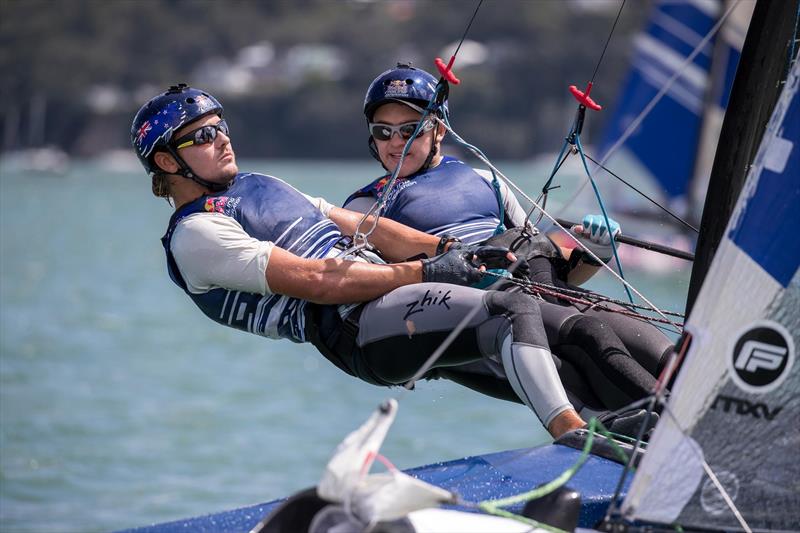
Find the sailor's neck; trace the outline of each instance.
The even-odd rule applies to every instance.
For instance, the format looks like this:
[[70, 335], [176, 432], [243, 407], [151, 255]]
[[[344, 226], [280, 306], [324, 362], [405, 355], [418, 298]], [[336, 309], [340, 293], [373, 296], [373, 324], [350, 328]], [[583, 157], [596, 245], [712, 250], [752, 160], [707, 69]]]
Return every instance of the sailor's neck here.
[[177, 211], [192, 202], [204, 196], [212, 194], [214, 193], [209, 189], [193, 182], [186, 180], [189, 183], [180, 183], [180, 185], [173, 187], [171, 191], [176, 212]]

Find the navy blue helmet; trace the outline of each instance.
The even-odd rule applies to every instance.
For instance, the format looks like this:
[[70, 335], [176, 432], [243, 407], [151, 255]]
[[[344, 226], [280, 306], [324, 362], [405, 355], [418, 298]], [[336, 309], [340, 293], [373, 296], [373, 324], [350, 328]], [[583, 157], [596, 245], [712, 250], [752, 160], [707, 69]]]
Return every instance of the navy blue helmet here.
[[[364, 113], [369, 123], [377, 108], [386, 103], [394, 101], [404, 101], [412, 103], [424, 109], [434, 96], [438, 80], [426, 71], [412, 67], [405, 63], [398, 63], [396, 67], [388, 70], [379, 75], [370, 85], [365, 96], [364, 105]], [[437, 114], [442, 117], [449, 114], [446, 96]]]
[[171, 87], [165, 92], [153, 98], [138, 111], [131, 126], [131, 142], [140, 161], [148, 173], [153, 174], [160, 172], [153, 161], [152, 155], [160, 148], [170, 151], [169, 145], [176, 131], [185, 125], [212, 113], [222, 116], [223, 107], [213, 96], [201, 90], [190, 87], [185, 84], [179, 84]]

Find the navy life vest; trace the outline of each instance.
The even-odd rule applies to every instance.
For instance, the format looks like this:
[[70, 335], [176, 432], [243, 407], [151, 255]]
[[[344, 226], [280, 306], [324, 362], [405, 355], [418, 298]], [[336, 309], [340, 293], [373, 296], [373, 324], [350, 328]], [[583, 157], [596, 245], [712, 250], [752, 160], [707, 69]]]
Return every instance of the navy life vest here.
[[[398, 180], [386, 199], [383, 216], [424, 232], [435, 235], [449, 234], [457, 237], [463, 242], [470, 244], [483, 242], [493, 236], [500, 222], [500, 210], [495, 192], [491, 184], [466, 164], [452, 157], [444, 157], [436, 167]], [[367, 196], [379, 198], [390, 176], [383, 176], [351, 195], [345, 202], [345, 206], [355, 198]]]
[[[554, 262], [558, 276], [565, 279], [569, 269], [558, 247], [544, 234], [534, 229], [526, 232], [514, 227], [514, 222], [506, 217], [503, 223], [509, 229], [495, 236], [500, 216], [497, 196], [491, 183], [463, 162], [451, 157], [444, 157], [439, 165], [431, 169], [398, 180], [389, 194], [383, 216], [424, 232], [436, 235], [451, 234], [468, 244], [484, 243], [508, 247], [527, 259], [546, 257]], [[356, 198], [363, 197], [380, 198], [390, 176], [383, 176], [352, 194], [345, 202], [344, 206]]]
[[307, 338], [308, 328], [306, 312], [313, 304], [296, 298], [275, 294], [263, 295], [219, 288], [200, 294], [189, 293], [170, 249], [171, 239], [178, 223], [184, 218], [194, 213], [213, 212], [228, 216], [239, 222], [247, 234], [262, 241], [270, 241], [279, 247], [301, 257], [312, 258], [325, 257], [341, 237], [339, 228], [293, 187], [274, 177], [257, 174], [246, 173], [237, 175], [230, 187], [222, 192], [201, 197], [180, 208], [170, 219], [168, 229], [162, 240], [167, 258], [168, 271], [172, 280], [185, 291], [198, 307], [211, 319], [229, 327], [272, 338], [285, 338], [297, 342], [313, 341]]

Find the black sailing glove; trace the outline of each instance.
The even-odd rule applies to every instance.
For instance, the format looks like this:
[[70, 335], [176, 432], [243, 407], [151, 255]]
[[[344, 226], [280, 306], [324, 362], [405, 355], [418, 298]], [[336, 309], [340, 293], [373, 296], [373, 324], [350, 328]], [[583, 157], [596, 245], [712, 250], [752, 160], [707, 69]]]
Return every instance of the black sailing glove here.
[[479, 266], [484, 266], [488, 269], [506, 269], [513, 263], [507, 258], [508, 248], [489, 246], [466, 246], [451, 249], [447, 252], [429, 259], [423, 259], [423, 282], [437, 282], [464, 285], [472, 285], [482, 280], [485, 273], [479, 270]]

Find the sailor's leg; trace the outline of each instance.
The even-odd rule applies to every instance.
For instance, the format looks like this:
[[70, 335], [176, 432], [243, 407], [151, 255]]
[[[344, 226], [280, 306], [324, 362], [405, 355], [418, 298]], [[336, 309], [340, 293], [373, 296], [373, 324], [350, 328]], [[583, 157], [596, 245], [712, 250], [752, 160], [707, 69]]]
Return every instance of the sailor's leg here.
[[488, 321], [478, 329], [479, 339], [485, 349], [496, 353], [498, 348], [504, 369], [512, 387], [525, 404], [534, 411], [551, 434], [557, 437], [565, 432], [582, 426], [583, 422], [568, 399], [549, 350], [538, 306], [532, 305], [530, 297], [518, 292], [487, 291], [485, 299], [486, 307], [492, 317], [504, 317], [503, 321], [494, 320]]
[[490, 318], [482, 302], [484, 291], [454, 285], [431, 283], [422, 283], [399, 288], [367, 304], [361, 313], [356, 343], [360, 350], [361, 365], [366, 367], [378, 381], [388, 385], [405, 383], [411, 379], [447, 337], [472, 310], [478, 309], [460, 333], [437, 361], [433, 368], [454, 366], [481, 360], [484, 356], [476, 342], [476, 328]]
[[607, 408], [616, 409], [648, 395], [655, 383], [655, 379], [635, 360], [631, 357], [622, 341], [618, 338], [611, 327], [595, 317], [584, 315], [572, 306], [564, 306], [541, 302], [539, 306], [551, 346], [565, 360], [574, 364], [585, 377], [591, 388]]
[[[575, 304], [574, 308], [587, 315], [596, 317], [612, 328], [633, 358], [637, 361], [652, 375], [658, 376], [666, 360], [666, 356], [671, 352], [674, 344], [662, 331], [657, 328], [650, 322], [611, 311], [602, 310], [594, 308], [589, 305]], [[554, 264], [551, 260], [541, 257], [528, 258], [531, 281], [542, 283], [580, 292], [584, 289], [566, 284], [558, 278]], [[546, 301], [565, 306], [563, 302], [552, 296], [545, 296]], [[625, 309], [621, 306], [604, 302], [605, 307]], [[548, 336], [553, 332], [548, 328]], [[544, 325], [549, 326], [546, 319]]]
[[[675, 343], [651, 323], [647, 321], [611, 311], [592, 309], [586, 309], [585, 314], [589, 316], [594, 316], [610, 326], [626, 347], [632, 356], [651, 374], [657, 377], [665, 364], [667, 357], [673, 349]], [[603, 304], [608, 306], [623, 309], [622, 307], [611, 304]]]
[[441, 284], [419, 284], [400, 288], [365, 306], [360, 318], [357, 343], [360, 348], [362, 363], [378, 380], [387, 384], [400, 384], [409, 380], [447, 336], [466, 316], [475, 311], [463, 330], [435, 364], [434, 369], [478, 361], [485, 356], [501, 362], [515, 392], [539, 417], [554, 436], [584, 424], [568, 401], [548, 349], [538, 310], [526, 295], [495, 292]]

